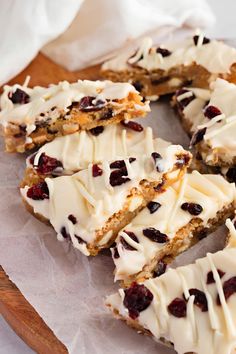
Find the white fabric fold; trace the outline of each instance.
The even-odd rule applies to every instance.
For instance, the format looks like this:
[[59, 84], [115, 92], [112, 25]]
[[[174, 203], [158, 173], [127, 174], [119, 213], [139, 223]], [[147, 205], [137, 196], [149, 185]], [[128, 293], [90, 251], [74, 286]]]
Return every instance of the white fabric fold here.
[[70, 70], [76, 70], [96, 63], [109, 56], [115, 51], [141, 37], [150, 33], [156, 36], [163, 33], [168, 33], [175, 28], [183, 26], [198, 27], [207, 27], [213, 24], [215, 18], [205, 0], [84, 0], [23, 0], [1, 1], [0, 22], [0, 55], [1, 61], [0, 84], [4, 83], [24, 69], [43, 47], [43, 52], [53, 60]]

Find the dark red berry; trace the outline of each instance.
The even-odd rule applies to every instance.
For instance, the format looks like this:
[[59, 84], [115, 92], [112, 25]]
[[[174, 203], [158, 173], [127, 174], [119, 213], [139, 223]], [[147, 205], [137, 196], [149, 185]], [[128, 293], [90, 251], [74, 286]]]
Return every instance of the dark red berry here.
[[11, 101], [15, 104], [25, 104], [29, 102], [30, 98], [30, 97], [27, 93], [22, 90], [18, 88], [17, 88], [15, 92], [14, 93], [10, 92], [8, 96]]
[[[137, 249], [132, 246], [121, 236], [120, 239], [120, 241], [124, 248], [131, 251], [135, 250], [136, 252], [136, 250]], [[138, 243], [139, 243], [139, 241], [137, 237], [133, 232], [124, 230], [125, 233], [134, 241]]]
[[154, 161], [157, 172], [161, 172], [163, 171], [163, 167], [161, 165], [162, 156], [158, 153], [157, 152], [153, 152], [151, 155]]
[[161, 206], [161, 204], [157, 202], [151, 201], [147, 204], [147, 208], [149, 209], [150, 213], [151, 214], [155, 213]]
[[[110, 168], [113, 169], [117, 169], [126, 168], [126, 165], [124, 160], [117, 160], [115, 161], [110, 164]], [[131, 163], [135, 161], [137, 159], [135, 158], [131, 158], [133, 157], [129, 158], [129, 162]]]
[[38, 173], [43, 174], [47, 174], [51, 173], [57, 169], [58, 168], [63, 168], [63, 166], [61, 162], [55, 158], [48, 156], [44, 153], [43, 152], [40, 156], [38, 163], [37, 167], [36, 165], [37, 171]]
[[166, 243], [168, 240], [168, 236], [166, 234], [162, 233], [158, 230], [152, 227], [150, 227], [143, 230], [144, 237], [145, 236], [154, 242], [161, 243]]
[[204, 116], [208, 118], [208, 119], [212, 119], [217, 116], [222, 114], [222, 113], [217, 107], [210, 105], [211, 106], [207, 106], [204, 111]]
[[101, 176], [103, 174], [103, 170], [96, 164], [95, 163], [92, 167], [92, 176], [95, 177]]
[[96, 102], [96, 98], [91, 96], [86, 96], [82, 98], [79, 103], [79, 108], [81, 111], [88, 112], [99, 110], [103, 108], [105, 106], [106, 102], [101, 100], [97, 100]]
[[137, 91], [141, 92], [143, 88], [144, 87], [142, 83], [138, 81], [133, 82], [132, 84], [135, 88]]
[[[228, 298], [236, 292], [236, 277], [233, 277], [224, 282], [223, 287], [224, 296], [226, 301], [228, 300]], [[217, 300], [217, 304], [220, 305], [220, 299], [218, 294]]]
[[136, 319], [139, 315], [139, 313], [147, 309], [151, 303], [153, 299], [153, 295], [150, 291], [145, 285], [141, 284], [133, 283], [130, 288], [124, 290], [125, 294], [123, 303], [125, 307], [129, 310], [129, 315], [132, 319]]
[[233, 168], [229, 168], [226, 174], [226, 176], [229, 181], [229, 182], [233, 182], [236, 183], [236, 167], [231, 167]]
[[32, 154], [29, 158], [29, 161], [31, 165], [34, 165], [34, 160], [37, 153]]
[[[210, 39], [206, 37], [203, 37], [202, 45], [203, 43], [203, 45], [206, 44], [210, 43]], [[198, 42], [199, 36], [200, 35], [195, 35], [193, 38], [193, 40], [196, 47]]]
[[40, 200], [49, 199], [49, 192], [48, 187], [46, 183], [47, 182], [41, 182], [39, 183], [34, 185], [28, 189], [27, 193], [27, 197], [32, 199], [35, 200]]
[[208, 305], [206, 296], [204, 292], [198, 289], [189, 289], [189, 293], [190, 295], [194, 295], [194, 304], [200, 308], [202, 312], [204, 312], [208, 311]]
[[[205, 283], [210, 284], [215, 283], [215, 278], [214, 280], [213, 272], [211, 271], [209, 271], [207, 275], [207, 282]], [[217, 269], [218, 274], [221, 279], [224, 275], [226, 273], [222, 271], [218, 269]]]
[[156, 277], [158, 277], [165, 273], [167, 266], [167, 264], [162, 261], [159, 261], [153, 274], [154, 279]]
[[131, 180], [129, 179], [131, 178], [125, 177], [123, 177], [128, 175], [128, 173], [126, 168], [127, 167], [112, 171], [109, 178], [111, 186], [118, 186], [127, 182]]
[[77, 222], [77, 220], [75, 216], [71, 214], [68, 216], [68, 219], [74, 224], [78, 223]]
[[205, 128], [207, 127], [203, 128], [197, 131], [193, 136], [190, 143], [190, 146], [193, 146], [197, 144], [202, 141], [206, 132], [207, 128]]
[[181, 318], [186, 317], [186, 309], [187, 311], [186, 301], [184, 299], [180, 298], [175, 298], [168, 306], [168, 311], [174, 316], [178, 318]]
[[118, 259], [120, 256], [118, 252], [118, 251], [117, 247], [113, 247], [112, 250], [113, 248], [113, 257], [114, 259]]
[[63, 237], [63, 238], [68, 239], [70, 239], [71, 238], [69, 234], [67, 232], [66, 228], [63, 226], [60, 231], [60, 232]]
[[173, 53], [167, 49], [166, 49], [159, 47], [156, 49], [156, 53], [158, 53], [162, 55], [162, 57], [166, 57], [171, 55]]
[[131, 129], [137, 132], [139, 132], [143, 131], [143, 129], [142, 125], [134, 121], [130, 121], [126, 122], [127, 121], [121, 121], [121, 124], [127, 128]]
[[90, 133], [95, 136], [97, 136], [101, 134], [104, 130], [104, 127], [102, 126], [97, 126], [97, 127], [90, 129]]
[[86, 240], [85, 242], [80, 236], [76, 235], [74, 235], [76, 239], [77, 239], [79, 244], [86, 244]]
[[203, 209], [200, 204], [194, 203], [188, 203], [186, 202], [182, 204], [181, 207], [182, 210], [187, 211], [192, 215], [196, 216], [200, 214], [203, 210]]

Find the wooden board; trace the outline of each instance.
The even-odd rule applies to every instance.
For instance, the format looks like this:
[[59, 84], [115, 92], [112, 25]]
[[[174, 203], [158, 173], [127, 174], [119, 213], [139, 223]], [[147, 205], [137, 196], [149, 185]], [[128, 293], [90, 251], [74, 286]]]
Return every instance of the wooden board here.
[[[27, 301], [17, 288], [9, 279], [2, 268], [0, 266], [0, 312], [12, 328], [30, 347], [38, 353], [47, 354], [64, 354], [68, 352], [64, 345], [60, 342], [33, 308]], [[95, 79], [99, 78], [98, 74], [99, 70], [98, 66], [92, 67], [76, 72], [70, 72], [56, 64], [42, 54], [39, 54], [26, 69], [12, 80], [8, 83], [11, 84], [17, 83], [21, 84], [23, 83], [27, 75], [31, 75], [30, 86], [40, 85], [45, 86], [51, 83], [56, 83], [62, 80], [75, 81], [78, 79]]]

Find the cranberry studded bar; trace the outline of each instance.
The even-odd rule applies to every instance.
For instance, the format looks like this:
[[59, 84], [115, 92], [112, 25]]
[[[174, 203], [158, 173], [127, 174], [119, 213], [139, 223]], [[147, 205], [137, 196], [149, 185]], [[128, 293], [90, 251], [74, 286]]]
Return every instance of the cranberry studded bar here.
[[236, 103], [236, 85], [228, 82], [222, 79], [218, 79], [210, 85], [211, 90], [204, 90], [192, 88], [184, 88], [176, 92], [172, 100], [172, 104], [176, 109], [186, 131], [192, 138], [191, 143], [196, 152], [196, 159], [201, 167], [203, 160], [205, 166], [209, 166], [222, 171], [220, 172], [227, 177], [229, 181], [236, 182]]
[[179, 88], [185, 86], [190, 86], [200, 88], [208, 88], [210, 83], [219, 77], [223, 78], [231, 82], [236, 82], [236, 49], [233, 48], [220, 41], [208, 39], [201, 34], [199, 34], [181, 42], [169, 43], [154, 47], [151, 38], [145, 38], [135, 52], [126, 52], [104, 63], [101, 70], [101, 74], [105, 77], [113, 81], [119, 81], [130, 82], [140, 91], [143, 96], [149, 99], [156, 100], [159, 96], [175, 92]]
[[171, 262], [177, 255], [190, 247], [225, 222], [228, 217], [233, 217], [236, 204], [236, 190], [234, 185], [226, 181], [222, 176], [207, 174], [203, 175], [196, 171], [185, 175], [184, 174], [183, 178], [168, 188], [162, 193], [158, 195], [122, 230], [119, 233], [113, 248], [111, 248], [113, 260], [115, 264], [115, 280], [120, 280], [126, 286], [134, 281], [142, 281], [153, 276], [158, 275], [165, 272], [166, 262]]
[[227, 246], [221, 251], [214, 254], [208, 253], [205, 258], [199, 259], [193, 264], [171, 269], [159, 277], [140, 283], [134, 282], [128, 289], [121, 289], [115, 294], [108, 297], [106, 303], [115, 316], [123, 320], [138, 331], [150, 335], [156, 340], [172, 346], [178, 353], [217, 354], [233, 353], [236, 347], [236, 319], [235, 315], [236, 309], [236, 234], [235, 225], [228, 219], [226, 223], [230, 230], [230, 235]]
[[149, 103], [142, 98], [137, 90], [130, 83], [113, 83], [109, 81], [79, 81], [71, 84], [66, 81], [61, 82], [56, 85], [51, 85], [46, 88], [37, 86], [33, 88], [27, 87], [28, 81], [22, 86], [17, 84], [13, 86], [4, 86], [4, 91], [1, 97], [0, 106], [1, 106], [0, 121], [5, 139], [6, 151], [11, 152], [23, 152], [42, 145], [46, 142], [52, 140], [56, 137], [71, 134], [77, 131], [93, 129], [99, 126], [105, 126], [109, 124], [144, 116], [150, 110]]

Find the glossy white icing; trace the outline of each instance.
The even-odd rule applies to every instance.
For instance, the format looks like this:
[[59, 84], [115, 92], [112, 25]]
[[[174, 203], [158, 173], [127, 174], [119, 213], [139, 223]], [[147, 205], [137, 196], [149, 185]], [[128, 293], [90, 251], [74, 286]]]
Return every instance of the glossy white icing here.
[[[78, 82], [70, 83], [66, 81], [60, 82], [56, 85], [53, 84], [46, 88], [45, 87], [35, 86], [34, 88], [30, 88], [25, 85], [23, 86], [16, 84], [12, 86], [4, 85], [4, 90], [0, 100], [1, 111], [0, 114], [0, 121], [3, 126], [5, 126], [10, 122], [18, 124], [26, 124], [28, 135], [35, 129], [35, 121], [43, 121], [49, 117], [53, 122], [60, 116], [61, 112], [67, 112], [69, 107], [74, 102], [79, 102], [83, 97], [88, 96], [94, 97], [94, 102], [99, 100], [104, 101], [109, 100], [117, 108], [118, 112], [120, 108], [118, 103], [112, 101], [119, 99], [124, 99], [132, 92], [138, 93], [132, 85], [128, 83], [113, 83], [110, 81], [100, 81], [78, 80]], [[17, 88], [20, 89], [27, 93], [30, 97], [29, 103], [23, 104], [14, 104], [9, 98], [9, 93], [15, 92]], [[149, 111], [149, 105], [148, 102], [135, 108], [143, 111]], [[45, 115], [39, 115], [47, 113], [45, 118]], [[55, 106], [57, 108], [52, 110]]]
[[[138, 132], [126, 128], [120, 124], [115, 125], [109, 125], [105, 127], [102, 133], [97, 136], [92, 135], [89, 131], [83, 131], [61, 137], [57, 137], [53, 141], [46, 144], [39, 149], [34, 159], [34, 166], [37, 168], [40, 156], [44, 153], [48, 156], [55, 158], [60, 161], [65, 169], [62, 173], [72, 173], [88, 167], [89, 163], [98, 163], [104, 161], [109, 161], [123, 159], [129, 157], [136, 157], [142, 155], [150, 155], [153, 151], [157, 151], [161, 148], [162, 150], [170, 144], [163, 140], [153, 137], [153, 132], [151, 127], [144, 128], [142, 132]], [[30, 166], [29, 159], [27, 161], [27, 165]]]
[[[134, 161], [130, 163], [128, 158], [124, 160], [126, 167], [129, 181], [121, 185], [112, 187], [109, 180], [112, 169], [109, 162], [104, 161], [99, 165], [103, 172], [100, 176], [93, 177], [92, 172], [93, 168], [91, 163], [88, 168], [80, 171], [72, 176], [63, 176], [55, 178], [45, 178], [48, 187], [50, 198], [42, 200], [34, 200], [27, 197], [28, 185], [20, 190], [23, 197], [33, 209], [35, 213], [38, 213], [50, 220], [52, 225], [61, 239], [61, 228], [65, 226], [70, 235], [74, 246], [86, 254], [88, 253], [86, 246], [83, 244], [84, 249], [74, 236], [75, 234], [88, 243], [95, 241], [97, 235], [96, 232], [104, 228], [108, 219], [121, 210], [126, 206], [127, 210], [134, 211], [143, 201], [140, 183], [143, 179], [157, 184], [162, 180], [163, 174], [171, 174], [176, 167], [175, 165], [178, 160], [177, 155], [186, 153], [180, 145], [171, 145], [158, 139], [160, 143], [156, 145], [162, 157], [160, 168], [161, 172], [157, 171], [153, 158], [148, 155], [141, 155]], [[140, 198], [130, 198], [127, 203], [127, 197], [132, 189], [136, 187], [140, 192]], [[74, 215], [78, 221], [74, 226], [68, 218], [70, 214]], [[178, 174], [178, 169], [173, 173]]]
[[[183, 110], [184, 119], [188, 122], [191, 127], [191, 132], [192, 134], [203, 128], [207, 128], [206, 132], [200, 145], [205, 145], [211, 148], [206, 151], [208, 152], [201, 152], [207, 164], [213, 159], [213, 155], [225, 155], [225, 161], [230, 162], [236, 154], [236, 85], [228, 82], [222, 79], [218, 79], [211, 84], [211, 90], [212, 91], [188, 88], [188, 90], [194, 93], [195, 97]], [[204, 116], [204, 111], [206, 104], [209, 106], [215, 106], [223, 113], [211, 119]], [[181, 101], [181, 96], [179, 96], [179, 101]]]
[[200, 65], [212, 73], [216, 74], [229, 72], [232, 64], [236, 63], [236, 49], [231, 47], [220, 41], [212, 40], [208, 43], [204, 44], [199, 40], [197, 45], [195, 45], [192, 37], [181, 42], [167, 43], [159, 46], [162, 48], [167, 49], [171, 52], [171, 55], [163, 56], [159, 53], [156, 52], [157, 47], [153, 47], [153, 43], [151, 38], [148, 37], [143, 39], [141, 44], [134, 56], [130, 51], [122, 54], [104, 63], [101, 70], [109, 70], [116, 71], [129, 70], [132, 65], [145, 69], [149, 71], [160, 69], [165, 71], [177, 66], [184, 65], [186, 66], [195, 63]]
[[[186, 174], [182, 180], [169, 187], [165, 192], [158, 195], [153, 201], [161, 205], [152, 215], [147, 207], [140, 212], [118, 235], [116, 242], [116, 247], [119, 254], [119, 258], [114, 258], [114, 248], [112, 248], [113, 260], [115, 264], [115, 280], [128, 280], [128, 277], [142, 271], [145, 266], [150, 264], [158, 255], [163, 255], [164, 250], [172, 241], [180, 229], [188, 225], [193, 218], [200, 218], [202, 226], [207, 227], [210, 219], [215, 218], [216, 213], [236, 201], [236, 189], [233, 183], [228, 183], [221, 175], [202, 175], [196, 171], [190, 174]], [[143, 230], [150, 227], [154, 228], [168, 236], [169, 241], [165, 243], [160, 243], [154, 242], [143, 235]], [[181, 210], [181, 206], [184, 202], [199, 204], [203, 209], [201, 213], [197, 216], [192, 215], [187, 211]], [[130, 250], [124, 247], [122, 241], [122, 237], [130, 245], [136, 250]], [[138, 242], [133, 241], [125, 231], [133, 232], [137, 238]]]
[[[231, 221], [227, 221], [227, 225], [230, 226], [231, 235], [231, 239], [228, 246], [223, 250], [213, 254], [208, 253], [206, 257], [198, 260], [193, 264], [168, 270], [165, 274], [157, 278], [145, 281], [144, 284], [151, 292], [153, 296], [152, 302], [145, 310], [141, 312], [135, 321], [143, 328], [149, 330], [156, 340], [163, 338], [172, 343], [179, 354], [189, 353], [206, 354], [231, 354], [235, 353], [236, 343], [236, 294], [235, 292], [226, 300], [222, 285], [228, 280], [236, 275], [236, 256], [235, 239], [236, 241], [235, 229]], [[125, 294], [122, 288], [117, 293], [112, 295], [107, 298], [106, 303], [113, 311], [114, 309], [124, 318], [129, 318], [128, 309], [124, 306], [123, 302]], [[169, 312], [168, 306], [175, 298], [179, 298], [183, 299], [183, 293], [187, 300], [186, 305], [187, 309], [185, 317], [178, 318]], [[208, 311], [203, 312], [194, 302], [196, 296], [189, 294], [189, 289], [197, 289], [205, 293], [208, 309]], [[213, 282], [207, 284], [208, 272], [212, 272]], [[221, 278], [217, 270], [220, 270], [225, 273]], [[218, 293], [222, 305], [217, 304]]]

